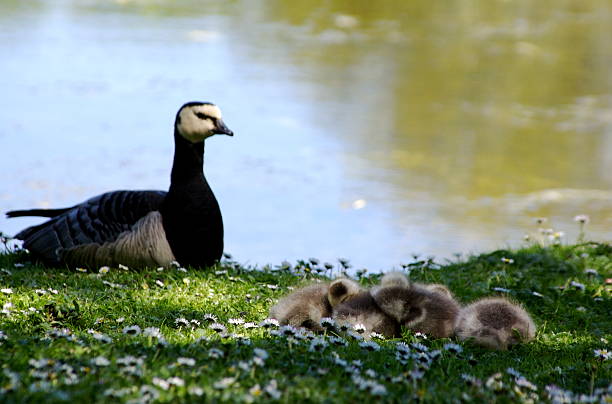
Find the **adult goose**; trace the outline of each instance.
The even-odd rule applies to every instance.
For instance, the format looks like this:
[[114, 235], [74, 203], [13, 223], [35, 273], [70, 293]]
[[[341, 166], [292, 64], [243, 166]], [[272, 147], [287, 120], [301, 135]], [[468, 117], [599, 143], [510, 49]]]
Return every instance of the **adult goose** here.
[[213, 135], [222, 133], [233, 137], [233, 133], [223, 122], [220, 109], [212, 103], [200, 102], [190, 102], [183, 105], [177, 113], [174, 126], [175, 153], [171, 175], [171, 183], [168, 191], [115, 191], [102, 194], [69, 208], [20, 210], [8, 212], [7, 217], [32, 216], [50, 217], [49, 220], [39, 225], [26, 228], [14, 237], [24, 241], [24, 247], [50, 265], [66, 264], [72, 267], [81, 266], [96, 268], [105, 265], [115, 266], [121, 264], [132, 267], [165, 266], [176, 260], [183, 266], [203, 267], [210, 266], [220, 259], [223, 251], [223, 224], [219, 205], [204, 175], [203, 168], [204, 140]]

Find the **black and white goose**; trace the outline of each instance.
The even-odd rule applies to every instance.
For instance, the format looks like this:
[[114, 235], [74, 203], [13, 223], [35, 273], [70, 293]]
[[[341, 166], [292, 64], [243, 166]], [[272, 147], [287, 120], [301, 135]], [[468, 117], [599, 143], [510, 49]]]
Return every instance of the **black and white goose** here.
[[223, 223], [219, 205], [204, 175], [203, 166], [204, 142], [206, 138], [216, 134], [234, 135], [223, 122], [220, 109], [212, 103], [190, 102], [182, 106], [177, 113], [174, 126], [175, 153], [171, 175], [171, 183], [168, 191], [115, 191], [102, 194], [69, 208], [20, 210], [7, 212], [7, 217], [34, 216], [48, 217], [51, 219], [39, 225], [26, 228], [14, 237], [24, 241], [24, 247], [50, 265], [66, 264], [70, 266], [83, 266], [95, 268], [105, 265], [115, 266], [121, 264], [132, 267], [167, 266], [174, 260], [185, 266], [202, 267], [210, 266], [220, 259], [223, 251]]

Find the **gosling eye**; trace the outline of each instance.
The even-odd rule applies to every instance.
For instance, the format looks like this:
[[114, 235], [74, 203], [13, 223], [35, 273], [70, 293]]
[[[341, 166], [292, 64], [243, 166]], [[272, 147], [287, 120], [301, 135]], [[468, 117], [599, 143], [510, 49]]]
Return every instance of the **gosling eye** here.
[[198, 118], [203, 120], [205, 119], [209, 119], [213, 121], [216, 119], [204, 113], [200, 112], [195, 112], [195, 114]]

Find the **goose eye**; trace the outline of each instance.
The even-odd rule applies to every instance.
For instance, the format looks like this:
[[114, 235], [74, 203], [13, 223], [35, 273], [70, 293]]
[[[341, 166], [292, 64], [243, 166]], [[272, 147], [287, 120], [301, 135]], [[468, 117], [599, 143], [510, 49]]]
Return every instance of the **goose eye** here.
[[199, 112], [195, 112], [195, 115], [200, 119], [211, 119], [211, 117], [203, 113]]

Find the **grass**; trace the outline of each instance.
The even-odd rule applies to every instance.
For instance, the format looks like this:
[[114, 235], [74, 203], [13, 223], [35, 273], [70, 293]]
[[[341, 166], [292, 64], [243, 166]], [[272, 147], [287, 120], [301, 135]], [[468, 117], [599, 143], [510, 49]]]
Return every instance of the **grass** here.
[[[24, 251], [0, 255], [0, 305], [4, 306], [0, 319], [0, 402], [157, 402], [222, 401], [337, 402], [375, 401], [404, 402], [413, 399], [428, 402], [548, 402], [568, 398], [572, 400], [612, 400], [612, 358], [605, 357], [612, 340], [612, 247], [606, 244], [587, 243], [568, 246], [533, 246], [513, 251], [501, 250], [443, 264], [417, 260], [403, 267], [414, 281], [446, 283], [463, 304], [488, 295], [505, 295], [524, 304], [538, 325], [537, 340], [500, 353], [461, 342], [458, 354], [444, 345], [457, 341], [424, 339], [406, 332], [401, 340], [376, 341], [379, 349], [371, 351], [353, 339], [344, 346], [333, 345], [329, 336], [319, 338], [282, 336], [278, 330], [232, 323], [238, 318], [257, 324], [264, 320], [271, 305], [291, 289], [322, 278], [323, 266], [305, 260], [294, 266], [249, 268], [227, 259], [208, 271], [177, 269], [134, 271], [112, 268], [105, 274], [45, 268], [29, 262]], [[226, 331], [214, 331], [205, 315], [213, 314]], [[375, 284], [381, 275], [373, 274], [359, 277], [364, 286]], [[411, 355], [397, 354], [399, 341], [411, 344]]]

